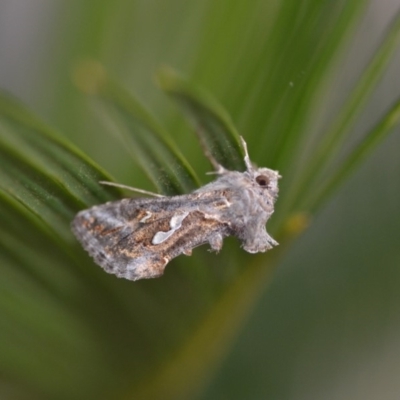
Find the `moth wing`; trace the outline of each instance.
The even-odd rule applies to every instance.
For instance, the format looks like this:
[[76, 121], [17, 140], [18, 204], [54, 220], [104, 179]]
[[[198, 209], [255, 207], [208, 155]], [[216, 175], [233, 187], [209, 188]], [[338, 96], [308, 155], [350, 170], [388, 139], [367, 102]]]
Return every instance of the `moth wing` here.
[[[125, 199], [120, 201], [108, 203], [79, 212], [72, 223], [72, 231], [85, 249], [105, 271], [127, 279], [133, 280], [156, 277], [162, 275], [166, 262], [161, 255], [151, 250], [151, 239], [148, 230], [150, 224], [148, 220], [151, 215], [154, 220], [154, 215], [151, 211], [147, 211], [146, 199]], [[174, 211], [164, 211], [158, 219], [160, 227], [168, 228], [168, 220], [172, 218]]]
[[212, 217], [211, 211], [227, 203], [218, 195], [193, 195], [169, 197], [154, 199], [127, 199], [98, 206], [79, 212], [72, 224], [72, 230], [83, 246], [94, 259], [105, 271], [130, 280], [134, 280], [157, 277], [163, 274], [165, 267], [171, 259], [183, 253], [190, 254], [192, 248], [209, 241], [213, 248], [219, 249], [222, 244], [222, 237], [228, 227], [220, 221]]

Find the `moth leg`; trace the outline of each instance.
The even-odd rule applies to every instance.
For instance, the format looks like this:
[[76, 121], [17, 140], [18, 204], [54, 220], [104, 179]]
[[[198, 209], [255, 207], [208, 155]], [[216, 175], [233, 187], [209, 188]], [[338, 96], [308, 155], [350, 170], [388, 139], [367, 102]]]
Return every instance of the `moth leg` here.
[[184, 251], [183, 249], [183, 254], [187, 256], [191, 256], [192, 254], [192, 249], [185, 249]]
[[249, 236], [245, 236], [244, 240], [242, 240], [244, 250], [250, 253], [264, 252], [279, 244], [267, 233], [265, 229], [259, 232], [255, 235]]
[[170, 260], [165, 256], [158, 256], [153, 257], [146, 255], [140, 257], [134, 258], [125, 266], [121, 268], [111, 272], [114, 273], [119, 277], [135, 281], [141, 279], [145, 279], [156, 278], [163, 275], [166, 266]]
[[211, 247], [210, 251], [213, 251], [218, 252], [221, 250], [223, 243], [223, 236], [219, 233], [215, 233], [210, 237], [209, 242], [209, 243]]

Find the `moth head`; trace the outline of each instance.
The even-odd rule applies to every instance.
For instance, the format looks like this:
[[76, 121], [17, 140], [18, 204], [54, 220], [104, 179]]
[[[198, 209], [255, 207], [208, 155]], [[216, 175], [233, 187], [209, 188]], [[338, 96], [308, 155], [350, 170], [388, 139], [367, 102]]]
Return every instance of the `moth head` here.
[[278, 181], [281, 177], [277, 171], [266, 168], [252, 168], [252, 170], [248, 171], [253, 180], [256, 185], [262, 189], [268, 190], [268, 192], [275, 196], [278, 194]]
[[256, 168], [251, 162], [248, 154], [247, 145], [243, 138], [240, 137], [241, 141], [245, 154], [244, 160], [246, 165], [247, 171], [251, 179], [256, 186], [267, 190], [272, 196], [276, 197], [278, 193], [278, 181], [281, 177], [277, 171], [266, 168]]

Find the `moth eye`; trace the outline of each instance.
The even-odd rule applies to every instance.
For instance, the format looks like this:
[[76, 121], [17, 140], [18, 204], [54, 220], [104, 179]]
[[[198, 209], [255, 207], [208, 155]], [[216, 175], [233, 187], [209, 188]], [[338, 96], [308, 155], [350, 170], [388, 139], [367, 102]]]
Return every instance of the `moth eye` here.
[[260, 175], [256, 177], [256, 182], [262, 187], [267, 187], [269, 185], [270, 181], [268, 177], [264, 175]]

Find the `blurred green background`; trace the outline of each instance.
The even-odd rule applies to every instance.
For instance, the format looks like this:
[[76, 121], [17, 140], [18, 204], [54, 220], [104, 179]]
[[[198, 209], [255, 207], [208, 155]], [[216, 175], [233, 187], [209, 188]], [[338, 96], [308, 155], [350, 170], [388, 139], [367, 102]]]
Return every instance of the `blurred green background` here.
[[[278, 169], [284, 177], [276, 214], [268, 225], [283, 242], [280, 249], [259, 257], [245, 254], [235, 240], [228, 240], [219, 256], [198, 248], [190, 259], [181, 257], [169, 265], [164, 278], [145, 282], [126, 282], [107, 275], [90, 261], [68, 233], [55, 245], [28, 224], [20, 227], [30, 238], [37, 235], [37, 243], [8, 230], [15, 216], [4, 213], [1, 221], [0, 358], [0, 397], [6, 399], [148, 399], [398, 399], [400, 395], [400, 238], [400, 143], [397, 113], [392, 115], [394, 131], [344, 183], [320, 198], [317, 192], [333, 179], [343, 160], [388, 113], [400, 95], [399, 1], [288, 1], [202, 0], [98, 1], [2, 0], [0, 4], [0, 86], [25, 104], [37, 116], [108, 172], [119, 183], [155, 190], [118, 136], [120, 130], [130, 129], [124, 118], [118, 120], [94, 89], [104, 70], [145, 105], [168, 133], [203, 182], [209, 167], [192, 130], [173, 103], [155, 84], [155, 75], [162, 65], [173, 68], [212, 95], [227, 110], [239, 132], [247, 139], [251, 158], [259, 165]], [[287, 224], [310, 215], [309, 227], [295, 240], [287, 239]], [[0, 160], [1, 177], [10, 177], [10, 185], [3, 179], [1, 191], [13, 193], [15, 178]], [[25, 152], [17, 143], [5, 146], [8, 126], [1, 120], [0, 148]], [[334, 139], [320, 160], [316, 152], [328, 132]], [[93, 200], [61, 206], [69, 217]], [[301, 185], [306, 170], [321, 174]], [[27, 171], [28, 182], [47, 185]], [[104, 199], [118, 197], [115, 193], [104, 191]], [[21, 212], [15, 205], [16, 220]]]

